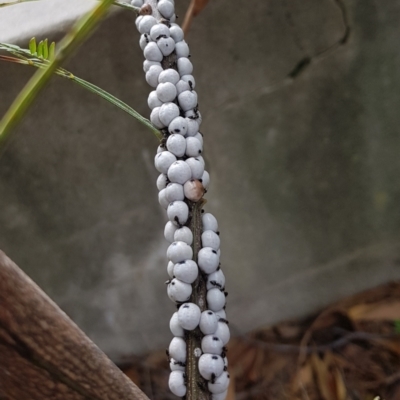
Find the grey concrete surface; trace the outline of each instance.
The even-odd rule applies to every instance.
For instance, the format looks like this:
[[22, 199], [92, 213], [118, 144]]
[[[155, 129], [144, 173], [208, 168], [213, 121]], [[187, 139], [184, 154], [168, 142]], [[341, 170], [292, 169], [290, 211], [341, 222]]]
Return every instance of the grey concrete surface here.
[[[271, 0], [263, 2], [212, 1], [194, 22], [187, 39], [190, 43], [205, 138], [205, 155], [212, 181], [206, 209], [219, 217], [222, 243], [222, 265], [227, 276], [228, 314], [234, 334], [289, 318], [302, 316], [341, 298], [377, 284], [400, 278], [399, 206], [400, 137], [398, 133], [400, 94], [399, 4], [366, 0]], [[166, 243], [162, 234], [165, 216], [158, 204], [153, 159], [157, 143], [152, 134], [128, 116], [70, 82], [55, 78], [29, 112], [0, 158], [0, 247], [43, 287], [95, 342], [114, 358], [167, 346], [171, 337], [167, 325], [174, 308], [166, 296]], [[144, 80], [141, 53], [132, 15], [124, 11], [107, 20], [65, 67], [123, 99], [144, 115], [150, 114], [145, 101], [150, 90]], [[2, 63], [0, 67], [0, 113], [4, 112], [32, 72], [30, 68]], [[188, 2], [176, 0], [181, 18]]]
[[[40, 0], [40, 3], [36, 1], [21, 3], [1, 8], [0, 13], [0, 42], [14, 43], [31, 38], [32, 36], [36, 36], [40, 37], [54, 31], [60, 32], [65, 31], [71, 26], [74, 21], [86, 12], [93, 8], [97, 2], [96, 0], [87, 0], [83, 1], [79, 0]], [[13, 1], [2, 1], [0, 3], [7, 3]]]

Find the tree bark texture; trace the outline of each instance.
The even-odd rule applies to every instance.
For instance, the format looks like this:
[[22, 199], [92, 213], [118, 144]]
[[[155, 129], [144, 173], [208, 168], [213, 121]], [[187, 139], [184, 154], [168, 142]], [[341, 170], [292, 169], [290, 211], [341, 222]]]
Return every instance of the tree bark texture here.
[[4, 253], [0, 251], [0, 400], [30, 400], [57, 399], [64, 400], [99, 399], [118, 400], [124, 399], [141, 400], [148, 400], [147, 396], [140, 391], [107, 357], [31, 279], [18, 268]]

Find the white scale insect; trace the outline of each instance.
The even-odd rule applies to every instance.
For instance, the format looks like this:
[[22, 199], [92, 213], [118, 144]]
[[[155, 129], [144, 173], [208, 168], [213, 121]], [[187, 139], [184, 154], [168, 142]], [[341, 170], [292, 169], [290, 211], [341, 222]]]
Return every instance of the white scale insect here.
[[[150, 109], [150, 121], [158, 129], [162, 129], [165, 139], [158, 148], [155, 158], [155, 167], [160, 173], [157, 179], [160, 205], [167, 210], [168, 221], [164, 230], [164, 236], [170, 244], [167, 253], [168, 261], [167, 272], [171, 280], [167, 282], [167, 293], [171, 300], [178, 304], [178, 311], [173, 314], [170, 321], [170, 330], [174, 336], [168, 350], [171, 373], [169, 379], [169, 385], [171, 392], [180, 397], [185, 396], [187, 391], [185, 370], [187, 357], [185, 337], [188, 331], [199, 328], [203, 335], [200, 347], [195, 350], [200, 373], [206, 381], [212, 400], [225, 400], [229, 383], [225, 353], [225, 346], [229, 340], [230, 333], [225, 311], [226, 300], [225, 285], [225, 277], [220, 267], [220, 242], [217, 219], [210, 213], [202, 214], [201, 248], [198, 254], [198, 264], [193, 259], [193, 234], [187, 225], [191, 217], [189, 203], [200, 201], [210, 185], [210, 178], [201, 155], [203, 150], [203, 136], [199, 131], [202, 118], [197, 108], [198, 100], [192, 62], [189, 60], [190, 51], [181, 28], [175, 22], [174, 0], [159, 0], [156, 8], [164, 19], [159, 23], [151, 14], [152, 8], [142, 0], [132, 0], [131, 4], [136, 7], [141, 7], [140, 15], [136, 20], [136, 26], [141, 34], [139, 44], [144, 54], [143, 69], [148, 83], [154, 90], [150, 92], [147, 102]], [[201, 312], [199, 306], [191, 302], [192, 285], [199, 276], [199, 269], [205, 275], [207, 292], [206, 296], [207, 310]], [[168, 60], [176, 60], [176, 64], [164, 69], [163, 58], [171, 56]]]
[[[164, 103], [167, 102], [172, 102], [175, 98], [177, 94], [176, 86], [172, 83], [170, 82], [166, 82], [164, 83], [160, 83], [157, 85], [156, 92], [157, 96], [160, 101]], [[161, 71], [157, 78], [158, 81], [161, 74]]]
[[199, 371], [203, 378], [209, 381], [212, 381], [219, 377], [224, 371], [224, 362], [222, 357], [218, 355], [212, 354], [206, 354], [202, 355], [199, 360]]
[[168, 130], [170, 134], [179, 134], [183, 136], [187, 135], [188, 129], [188, 120], [180, 116], [171, 121], [171, 122], [168, 127]]
[[178, 200], [183, 202], [185, 195], [184, 197], [184, 193], [183, 186], [177, 183], [169, 183], [165, 189], [165, 195], [166, 199], [168, 202], [168, 204]]
[[215, 333], [218, 327], [218, 322], [219, 318], [214, 312], [210, 310], [205, 310], [207, 311], [202, 312], [199, 325], [200, 329], [204, 335], [208, 335], [213, 334]]
[[[192, 247], [187, 244], [187, 243], [181, 241], [177, 241], [175, 242], [174, 242], [168, 247], [167, 252], [167, 258], [171, 261], [175, 263], [183, 262], [183, 261], [187, 260], [191, 260], [193, 256], [193, 252]], [[217, 289], [211, 289], [214, 290], [219, 290]]]
[[181, 397], [185, 396], [187, 389], [185, 383], [185, 375], [184, 371], [179, 370], [175, 370], [170, 373], [168, 385], [172, 393], [179, 397]]
[[184, 137], [180, 134], [171, 134], [168, 138], [166, 144], [168, 151], [169, 151], [177, 157], [181, 157], [185, 154], [186, 150], [186, 141]]
[[196, 328], [199, 324], [201, 313], [200, 308], [196, 304], [192, 303], [185, 303], [179, 308], [178, 313], [178, 320], [182, 328], [186, 330], [192, 330]]
[[168, 178], [171, 182], [178, 183], [182, 185], [191, 178], [192, 173], [190, 168], [188, 164], [184, 161], [182, 160], [178, 160], [171, 164], [167, 171]]
[[198, 256], [198, 264], [200, 268], [204, 273], [209, 274], [210, 274], [216, 271], [219, 265], [219, 260], [220, 262], [219, 256], [217, 253], [217, 251], [210, 247], [204, 247], [199, 251]]
[[[198, 267], [195, 261], [189, 259], [182, 262], [175, 264], [173, 270], [173, 276], [185, 283], [191, 284], [197, 279], [198, 275]], [[199, 324], [197, 323], [196, 327]], [[199, 315], [199, 319], [200, 321], [200, 317]]]
[[[174, 241], [182, 241], [189, 245], [192, 245], [193, 241], [193, 234], [189, 228], [185, 226], [176, 230], [174, 234]], [[197, 264], [196, 267], [197, 269]]]
[[179, 108], [176, 104], [171, 102], [166, 102], [168, 103], [165, 103], [160, 107], [159, 116], [161, 122], [165, 127], [169, 125], [172, 120], [179, 116], [180, 112]]
[[204, 171], [204, 165], [200, 159], [199, 157], [191, 157], [185, 160], [185, 161], [189, 166], [191, 170], [192, 173], [191, 178], [194, 179], [201, 179], [203, 175]]
[[186, 203], [182, 201], [175, 201], [171, 203], [170, 203], [167, 209], [167, 214], [168, 218], [171, 222], [177, 226], [181, 227], [182, 226], [187, 222], [189, 215], [189, 209]]

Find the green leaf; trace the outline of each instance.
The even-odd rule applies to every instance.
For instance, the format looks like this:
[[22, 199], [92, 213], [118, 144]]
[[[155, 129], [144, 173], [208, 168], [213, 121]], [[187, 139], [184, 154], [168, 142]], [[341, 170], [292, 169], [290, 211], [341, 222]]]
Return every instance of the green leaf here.
[[35, 37], [34, 37], [30, 39], [29, 44], [29, 49], [32, 55], [35, 55], [36, 51], [36, 41]]
[[48, 39], [46, 38], [43, 43], [43, 58], [47, 60], [49, 55], [48, 46]]
[[55, 56], [55, 42], [52, 42], [49, 47], [49, 53], [48, 58], [49, 60], [53, 60]]
[[[86, 89], [96, 94], [136, 119], [152, 131], [159, 140], [162, 140], [162, 133], [152, 125], [150, 121], [138, 113], [131, 107], [116, 97], [95, 85], [80, 78], [75, 76], [70, 72], [60, 67], [53, 72], [62, 77], [66, 78], [76, 83]], [[32, 65], [38, 68], [46, 68], [50, 61], [40, 58], [32, 57], [28, 50], [22, 49], [17, 46], [4, 43], [0, 43], [0, 50], [4, 50], [16, 55], [18, 59], [4, 56], [0, 56], [0, 60], [12, 62], [18, 62], [25, 64]], [[55, 48], [55, 43], [53, 42], [49, 48], [49, 58], [52, 59], [52, 54]]]
[[112, 4], [114, 0], [101, 0], [99, 4], [77, 21], [59, 44], [59, 48], [53, 60], [49, 62], [47, 68], [38, 70], [28, 82], [13, 102], [0, 122], [0, 140], [4, 140], [11, 130], [23, 116], [38, 94], [62, 62], [78, 47], [80, 43], [84, 41], [89, 34], [99, 22]]
[[43, 41], [40, 41], [37, 48], [37, 56], [40, 58], [44, 57], [43, 56]]

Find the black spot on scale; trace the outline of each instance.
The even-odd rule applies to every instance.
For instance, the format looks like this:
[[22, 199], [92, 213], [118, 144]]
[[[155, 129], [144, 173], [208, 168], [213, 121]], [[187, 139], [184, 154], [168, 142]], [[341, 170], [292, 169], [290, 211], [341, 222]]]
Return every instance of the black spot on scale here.
[[212, 359], [217, 360], [218, 358], [218, 356], [214, 355], [213, 354]]
[[206, 313], [209, 315], [212, 315], [214, 313], [210, 311]]
[[181, 307], [184, 308], [189, 308], [189, 305], [187, 304], [185, 304]]
[[220, 339], [217, 337], [213, 337], [214, 342], [215, 341], [219, 341]]
[[179, 133], [180, 131], [180, 129], [176, 128], [178, 129], [174, 129], [174, 132]]
[[216, 376], [213, 372], [211, 375], [211, 379], [210, 380], [213, 385], [215, 382]]
[[213, 253], [216, 254], [217, 254], [217, 251], [216, 250], [212, 250]]

